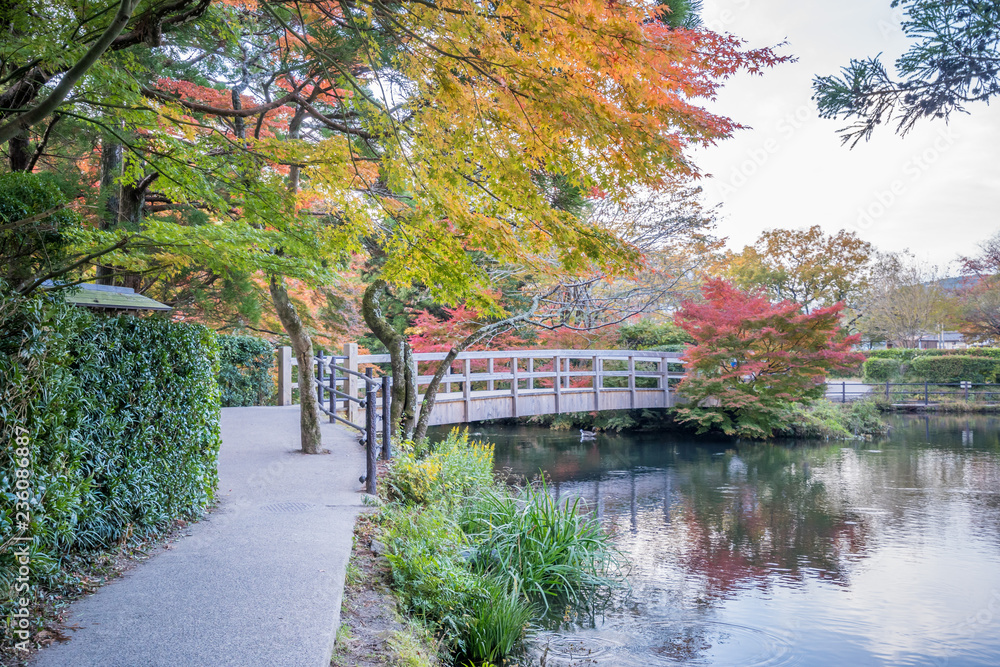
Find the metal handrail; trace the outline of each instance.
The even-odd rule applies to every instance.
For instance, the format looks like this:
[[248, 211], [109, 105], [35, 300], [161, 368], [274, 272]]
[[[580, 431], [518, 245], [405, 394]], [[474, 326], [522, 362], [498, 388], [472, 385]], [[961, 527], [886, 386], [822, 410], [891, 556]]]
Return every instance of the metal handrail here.
[[[390, 414], [391, 410], [390, 379], [387, 375], [375, 380], [371, 366], [362, 374], [334, 363], [337, 357], [328, 357], [321, 352], [315, 358], [316, 373], [312, 377], [317, 390], [317, 400], [319, 410], [330, 417], [331, 422], [339, 422], [361, 432], [366, 449], [366, 474], [362, 476], [368, 494], [375, 494], [377, 490], [376, 481], [377, 436], [376, 423], [379, 418], [376, 409], [376, 398], [380, 388], [382, 392], [382, 444], [381, 448], [383, 459], [388, 460], [391, 456], [391, 435]], [[365, 409], [365, 425], [357, 424], [336, 414], [340, 402], [347, 403], [354, 402]], [[348, 392], [343, 392], [336, 388], [338, 382], [347, 380], [349, 375], [365, 380], [365, 399], [360, 399]], [[328, 381], [323, 377], [325, 368], [331, 372]], [[324, 406], [328, 401], [329, 407]]]

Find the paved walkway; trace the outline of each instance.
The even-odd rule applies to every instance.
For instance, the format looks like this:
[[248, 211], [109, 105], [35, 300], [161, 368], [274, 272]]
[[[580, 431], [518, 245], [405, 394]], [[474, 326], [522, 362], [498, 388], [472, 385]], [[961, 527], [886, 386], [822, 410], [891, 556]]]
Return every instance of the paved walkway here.
[[115, 581], [73, 606], [67, 625], [79, 627], [69, 641], [49, 647], [36, 656], [35, 667], [325, 667], [329, 665], [339, 619], [346, 566], [350, 554], [354, 521], [363, 501], [358, 476], [364, 472], [364, 454], [354, 435], [339, 427], [323, 425], [323, 442], [333, 455], [309, 456], [298, 454], [298, 406], [287, 408], [235, 408], [222, 410], [222, 447], [219, 458], [219, 507], [204, 520], [191, 526], [189, 534]]

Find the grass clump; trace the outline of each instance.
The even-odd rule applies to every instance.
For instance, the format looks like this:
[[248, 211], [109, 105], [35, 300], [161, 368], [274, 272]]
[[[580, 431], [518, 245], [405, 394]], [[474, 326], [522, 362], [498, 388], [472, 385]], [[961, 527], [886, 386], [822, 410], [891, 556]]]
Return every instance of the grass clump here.
[[388, 488], [392, 501], [382, 510], [381, 520], [395, 587], [408, 611], [437, 631], [460, 665], [500, 665], [520, 648], [554, 601], [584, 603], [598, 591], [621, 583], [621, 558], [596, 520], [583, 513], [579, 503], [561, 504], [551, 498], [544, 486], [512, 489], [494, 479], [492, 446], [469, 442], [467, 434], [454, 430], [446, 440], [422, 452], [410, 446], [392, 463]]
[[598, 522], [580, 511], [579, 498], [571, 504], [555, 501], [544, 486], [538, 487], [529, 486], [516, 493], [497, 487], [486, 487], [465, 502], [461, 519], [461, 528], [475, 548], [472, 560], [474, 570], [482, 574], [511, 580], [526, 596], [548, 608], [551, 599], [585, 602], [581, 598], [600, 588], [614, 586], [618, 580], [619, 562], [618, 552], [611, 548], [606, 535]]

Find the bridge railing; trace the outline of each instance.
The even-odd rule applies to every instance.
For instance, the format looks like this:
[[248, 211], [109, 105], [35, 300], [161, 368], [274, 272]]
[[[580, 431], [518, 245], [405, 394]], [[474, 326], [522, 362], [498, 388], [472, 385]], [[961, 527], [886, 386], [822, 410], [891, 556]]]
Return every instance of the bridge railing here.
[[[683, 376], [680, 354], [671, 352], [622, 350], [562, 350], [519, 350], [462, 352], [453, 362], [442, 379], [432, 422], [440, 424], [536, 414], [650, 407], [669, 407], [675, 398], [673, 389]], [[358, 401], [364, 398], [363, 370], [374, 368], [378, 376], [389, 374], [389, 354], [359, 354], [355, 344], [347, 344], [334, 363], [344, 370], [337, 375], [336, 416], [353, 424], [361, 424], [363, 409]], [[418, 368], [418, 393], [422, 396], [438, 365], [448, 355], [441, 353], [414, 353]], [[293, 387], [291, 369], [296, 360], [285, 353], [285, 364], [279, 363], [279, 396], [281, 404], [291, 404]]]
[[[683, 376], [680, 355], [673, 352], [617, 350], [506, 350], [462, 352], [451, 364], [442, 378], [430, 424], [444, 424], [540, 414], [649, 407], [668, 407], [673, 401], [672, 389]], [[414, 353], [414, 359], [418, 366], [418, 394], [422, 395], [433, 378], [432, 372], [447, 355], [442, 353]], [[376, 364], [387, 370], [390, 356], [384, 355], [357, 355], [358, 365]]]

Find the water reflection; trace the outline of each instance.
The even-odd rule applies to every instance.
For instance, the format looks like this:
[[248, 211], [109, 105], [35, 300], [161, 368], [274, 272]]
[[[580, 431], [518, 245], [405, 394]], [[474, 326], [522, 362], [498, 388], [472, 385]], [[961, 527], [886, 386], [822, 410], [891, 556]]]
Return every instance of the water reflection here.
[[686, 664], [727, 665], [797, 664], [1000, 665], [1000, 421], [994, 418], [916, 417], [896, 419], [891, 435], [878, 442], [756, 445], [729, 441], [697, 442], [663, 436], [605, 437], [582, 443], [573, 435], [541, 430], [491, 431], [487, 436], [497, 443], [497, 465], [525, 477], [545, 470], [560, 498], [584, 497], [634, 563], [630, 591], [600, 618], [578, 619], [542, 635], [537, 657], [549, 665], [580, 664], [581, 659], [609, 665]]

